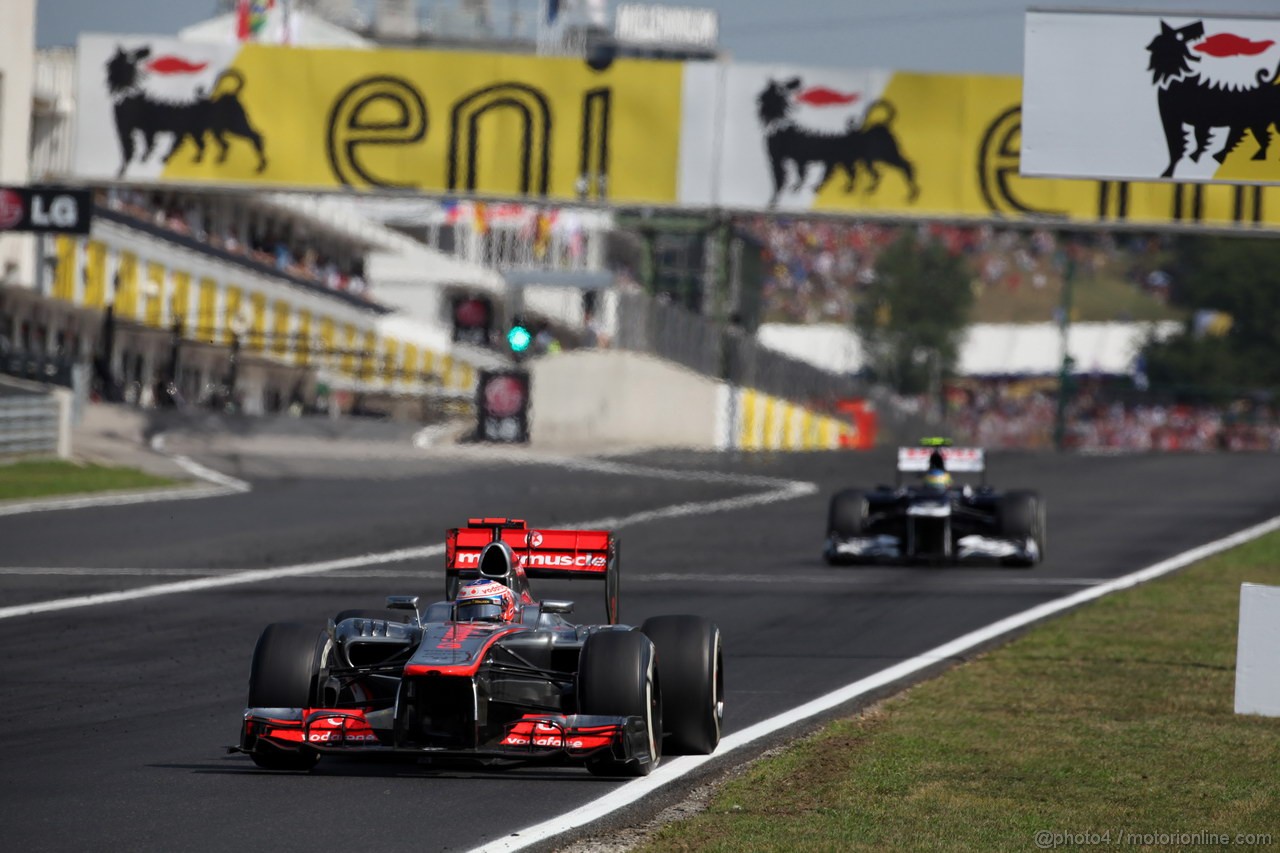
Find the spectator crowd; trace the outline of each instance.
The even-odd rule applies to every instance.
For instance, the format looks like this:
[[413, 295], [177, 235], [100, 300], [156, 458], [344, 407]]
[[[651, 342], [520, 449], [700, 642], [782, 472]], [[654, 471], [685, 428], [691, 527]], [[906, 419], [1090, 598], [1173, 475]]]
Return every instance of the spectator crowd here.
[[851, 323], [861, 291], [877, 279], [877, 265], [884, 250], [904, 232], [919, 232], [943, 244], [953, 255], [965, 258], [972, 272], [975, 295], [992, 289], [1013, 295], [1023, 288], [1040, 289], [1059, 286], [1071, 263], [1079, 273], [1122, 279], [1164, 301], [1174, 279], [1162, 266], [1167, 246], [1165, 237], [1137, 234], [1059, 232], [1047, 229], [998, 229], [990, 225], [958, 225], [943, 223], [895, 224], [858, 221], [769, 219], [764, 217], [742, 221], [745, 231], [762, 244], [765, 271], [762, 292], [763, 320], [771, 322], [813, 323], [818, 322]]
[[[1163, 401], [1148, 395], [1140, 399], [1126, 399], [1098, 388], [1084, 387], [1073, 394], [1064, 411], [1064, 445], [1069, 449], [1086, 452], [1199, 451], [1280, 451], [1280, 408], [1253, 399], [1240, 399], [1224, 405]], [[1012, 380], [981, 382], [973, 381], [947, 389], [947, 427], [959, 439], [985, 447], [1015, 449], [1045, 449], [1053, 447], [1057, 410], [1056, 384], [1051, 380]]]
[[332, 290], [341, 291], [373, 301], [365, 274], [361, 247], [341, 246], [307, 233], [304, 227], [282, 214], [274, 218], [264, 211], [246, 217], [225, 199], [213, 196], [142, 190], [121, 187], [99, 192], [97, 203], [109, 209], [230, 253], [242, 256], [291, 276]]

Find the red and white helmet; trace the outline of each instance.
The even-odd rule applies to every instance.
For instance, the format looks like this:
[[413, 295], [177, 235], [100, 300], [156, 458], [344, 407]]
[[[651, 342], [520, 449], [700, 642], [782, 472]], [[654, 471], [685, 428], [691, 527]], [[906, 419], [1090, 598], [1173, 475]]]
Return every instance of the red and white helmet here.
[[510, 622], [516, 618], [516, 598], [511, 589], [502, 583], [490, 580], [476, 580], [463, 585], [459, 591], [455, 604], [455, 620], [460, 621], [491, 621]]

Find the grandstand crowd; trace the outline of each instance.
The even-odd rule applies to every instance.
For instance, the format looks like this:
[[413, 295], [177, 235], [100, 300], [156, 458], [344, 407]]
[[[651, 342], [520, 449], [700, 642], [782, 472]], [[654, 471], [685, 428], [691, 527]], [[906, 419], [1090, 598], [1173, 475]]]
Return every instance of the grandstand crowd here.
[[293, 277], [333, 290], [342, 291], [372, 301], [372, 294], [364, 273], [364, 261], [357, 248], [349, 247], [344, 251], [336, 251], [332, 242], [307, 233], [295, 222], [284, 216], [274, 220], [266, 214], [248, 217], [231, 215], [219, 205], [215, 197], [119, 187], [98, 192], [97, 204], [149, 224], [227, 252], [248, 258]]
[[763, 245], [765, 273], [762, 292], [763, 321], [793, 323], [852, 322], [861, 291], [876, 280], [878, 262], [883, 251], [905, 231], [918, 230], [942, 243], [954, 255], [966, 258], [972, 270], [976, 296], [988, 290], [1014, 294], [1025, 288], [1059, 287], [1070, 261], [1080, 273], [1126, 280], [1159, 299], [1166, 300], [1173, 277], [1160, 266], [1167, 246], [1163, 237], [1139, 234], [1058, 232], [1046, 229], [1000, 229], [987, 225], [957, 225], [945, 223], [896, 224], [823, 220], [771, 219], [762, 217], [744, 221], [745, 230]]
[[[1065, 409], [1064, 448], [1087, 452], [1199, 451], [1280, 451], [1280, 409], [1256, 400], [1241, 399], [1224, 406], [1148, 400], [1121, 399], [1101, 388], [1087, 385], [1074, 392]], [[959, 438], [986, 447], [1012, 449], [1052, 449], [1058, 406], [1055, 384], [1046, 381], [994, 380], [985, 382], [971, 382], [947, 389], [947, 427]]]

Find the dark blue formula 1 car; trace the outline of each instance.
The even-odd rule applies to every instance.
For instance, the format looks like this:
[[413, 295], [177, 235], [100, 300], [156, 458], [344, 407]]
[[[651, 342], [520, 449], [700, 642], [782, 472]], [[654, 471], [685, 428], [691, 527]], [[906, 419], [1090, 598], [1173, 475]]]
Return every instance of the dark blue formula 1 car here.
[[[933, 439], [917, 447], [899, 447], [896, 486], [882, 485], [870, 490], [845, 489], [830, 499], [824, 557], [829, 564], [889, 563], [916, 563], [935, 564], [978, 563], [1030, 567], [1044, 559], [1046, 543], [1046, 505], [1035, 490], [999, 491], [985, 483], [985, 454], [982, 449], [952, 447], [943, 439]], [[951, 478], [956, 474], [981, 474], [979, 484], [958, 484]], [[920, 481], [903, 485], [902, 474], [921, 474]]]

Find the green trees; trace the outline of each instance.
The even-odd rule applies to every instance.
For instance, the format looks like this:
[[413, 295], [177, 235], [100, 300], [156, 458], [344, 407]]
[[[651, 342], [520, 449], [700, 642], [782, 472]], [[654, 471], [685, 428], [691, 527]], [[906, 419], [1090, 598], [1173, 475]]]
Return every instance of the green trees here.
[[862, 340], [868, 364], [876, 378], [907, 394], [925, 391], [953, 369], [973, 301], [969, 272], [962, 258], [951, 256], [943, 245], [907, 230], [882, 254], [877, 265], [878, 275], [867, 289], [855, 315], [854, 326]]
[[1232, 393], [1253, 389], [1280, 387], [1280, 240], [1230, 237], [1186, 237], [1177, 242], [1172, 301], [1194, 312], [1217, 311], [1229, 315], [1232, 322], [1224, 334], [1207, 330], [1193, 319], [1185, 333], [1162, 343], [1151, 343], [1145, 350], [1146, 374], [1153, 389]]

